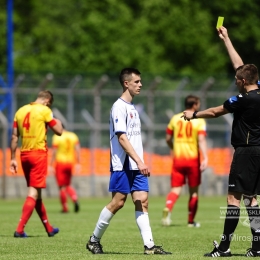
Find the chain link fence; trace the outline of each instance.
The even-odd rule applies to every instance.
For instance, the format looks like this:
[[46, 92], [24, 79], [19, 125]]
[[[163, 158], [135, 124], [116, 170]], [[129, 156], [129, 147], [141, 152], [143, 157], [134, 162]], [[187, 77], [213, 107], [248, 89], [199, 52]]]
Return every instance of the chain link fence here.
[[[26, 104], [35, 100], [38, 92], [46, 89], [51, 91], [54, 95], [54, 101], [52, 109], [55, 116], [61, 119], [67, 129], [75, 132], [79, 137], [82, 148], [88, 149], [91, 154], [89, 161], [85, 163], [89, 166], [90, 177], [92, 176], [92, 186], [95, 186], [95, 167], [92, 165], [95, 160], [95, 149], [109, 149], [109, 114], [112, 105], [122, 93], [122, 89], [116, 76], [106, 75], [85, 76], [79, 75], [75, 75], [69, 76], [48, 74], [44, 76], [27, 75], [21, 74], [17, 78], [11, 90], [5, 87], [0, 88], [1, 102], [7, 100], [11, 100], [2, 110], [0, 114], [0, 145], [2, 152], [2, 163], [0, 172], [3, 191], [6, 190], [6, 178], [8, 166], [5, 162], [11, 156], [7, 153], [12, 125], [12, 118], [8, 118], [11, 109], [13, 115], [18, 108]], [[234, 81], [226, 78], [208, 77], [206, 78], [190, 79], [186, 77], [176, 77], [148, 76], [142, 78], [142, 88], [140, 96], [134, 97], [134, 103], [139, 111], [142, 124], [142, 135], [145, 153], [163, 156], [169, 156], [169, 149], [166, 144], [165, 139], [165, 130], [170, 119], [175, 113], [181, 112], [184, 108], [184, 98], [188, 95], [192, 94], [201, 97], [201, 110], [209, 107], [221, 105], [227, 98], [237, 93]], [[232, 120], [232, 115], [229, 114], [220, 118], [207, 120], [207, 128], [208, 134], [207, 139], [209, 148], [230, 148], [230, 136]], [[48, 131], [48, 144], [51, 148], [51, 142], [52, 132]], [[170, 173], [170, 167], [168, 172], [161, 172], [162, 176]], [[109, 165], [107, 165], [107, 176], [109, 176]], [[148, 165], [152, 159], [148, 157]], [[223, 175], [228, 174], [228, 172], [223, 172]], [[94, 195], [95, 191], [90, 192]]]

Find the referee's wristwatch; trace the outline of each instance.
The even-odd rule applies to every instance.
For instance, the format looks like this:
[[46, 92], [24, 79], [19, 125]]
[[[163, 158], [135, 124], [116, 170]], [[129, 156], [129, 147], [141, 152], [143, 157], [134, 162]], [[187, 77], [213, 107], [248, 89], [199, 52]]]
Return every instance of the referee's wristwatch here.
[[195, 119], [198, 117], [196, 116], [198, 112], [199, 111], [194, 111], [193, 116], [192, 118]]

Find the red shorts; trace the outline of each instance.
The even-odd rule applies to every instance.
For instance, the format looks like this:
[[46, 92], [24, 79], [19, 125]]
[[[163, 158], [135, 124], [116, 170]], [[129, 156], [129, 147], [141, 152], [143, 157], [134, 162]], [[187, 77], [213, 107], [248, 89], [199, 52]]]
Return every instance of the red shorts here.
[[67, 186], [70, 185], [71, 181], [73, 165], [72, 163], [61, 163], [57, 162], [55, 168], [56, 172], [55, 177], [56, 175], [56, 180], [59, 187], [63, 186]]
[[27, 187], [42, 188], [46, 188], [47, 165], [47, 152], [45, 151], [38, 151], [40, 150], [36, 151], [22, 152], [20, 157], [23, 170], [25, 178], [27, 183]]
[[195, 187], [200, 185], [201, 181], [201, 172], [199, 166], [174, 166], [172, 170], [171, 179], [171, 187], [178, 187], [183, 186], [186, 182], [186, 178], [188, 181], [188, 183], [189, 187]]

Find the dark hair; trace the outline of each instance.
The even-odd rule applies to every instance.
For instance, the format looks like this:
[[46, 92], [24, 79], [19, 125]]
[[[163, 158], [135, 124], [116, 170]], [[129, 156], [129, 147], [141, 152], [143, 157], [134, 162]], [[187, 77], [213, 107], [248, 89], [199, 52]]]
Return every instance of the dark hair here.
[[51, 104], [53, 103], [54, 99], [53, 94], [49, 91], [45, 90], [47, 91], [40, 91], [38, 94], [37, 98], [44, 99], [49, 99]]
[[141, 74], [138, 69], [132, 68], [126, 68], [122, 69], [120, 74], [119, 76], [119, 80], [121, 85], [124, 86], [124, 81], [129, 80], [127, 81], [131, 80], [132, 76], [132, 74], [138, 75], [142, 75]]
[[253, 64], [244, 64], [246, 65], [239, 66], [236, 70], [236, 77], [239, 79], [244, 79], [246, 80], [248, 84], [253, 85], [258, 81], [258, 71], [257, 67]]
[[185, 100], [184, 104], [186, 109], [190, 109], [195, 105], [193, 104], [198, 104], [198, 103], [200, 100], [200, 98], [196, 96], [192, 95], [188, 95], [185, 99]]

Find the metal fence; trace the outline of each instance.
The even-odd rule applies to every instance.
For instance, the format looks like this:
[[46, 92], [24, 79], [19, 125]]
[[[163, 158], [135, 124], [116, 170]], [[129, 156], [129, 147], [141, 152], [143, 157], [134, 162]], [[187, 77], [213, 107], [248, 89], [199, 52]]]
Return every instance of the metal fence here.
[[[67, 128], [74, 131], [80, 136], [81, 142], [84, 147], [108, 147], [108, 141], [107, 134], [110, 108], [116, 99], [121, 95], [122, 91], [121, 87], [118, 82], [117, 78], [105, 75], [88, 77], [84, 77], [80, 75], [72, 76], [55, 76], [48, 74], [43, 78], [24, 75], [19, 75], [12, 89], [4, 88], [0, 88], [0, 95], [5, 96], [10, 95], [12, 102], [3, 110], [3, 114], [7, 116], [7, 110], [11, 110], [13, 114], [21, 106], [30, 102], [34, 101], [38, 92], [43, 89], [48, 89], [52, 91], [54, 95], [54, 100], [53, 111], [56, 116], [60, 117], [65, 124]], [[209, 77], [198, 82], [189, 81], [186, 77], [171, 79], [158, 76], [144, 79], [142, 90], [140, 95], [133, 100], [140, 113], [145, 146], [146, 151], [156, 152], [160, 154], [169, 153], [165, 151], [164, 132], [169, 120], [174, 113], [178, 113], [184, 109], [183, 102], [185, 97], [191, 93], [200, 97], [202, 109], [207, 107], [221, 105], [229, 96], [237, 94], [233, 81], [226, 80], [223, 87], [223, 80], [219, 82], [214, 77]], [[208, 120], [209, 139], [213, 146], [218, 147], [223, 147], [229, 145], [229, 138], [226, 138], [230, 131], [230, 116], [212, 120]], [[9, 122], [8, 129], [12, 127], [12, 122]]]
[[[13, 114], [19, 107], [35, 100], [38, 92], [44, 89], [51, 90], [54, 95], [54, 101], [53, 108], [54, 115], [62, 120], [68, 130], [72, 130], [79, 136], [82, 147], [86, 147], [91, 149], [98, 148], [109, 148], [109, 114], [111, 106], [122, 93], [122, 88], [119, 83], [117, 77], [105, 75], [89, 76], [76, 75], [70, 76], [46, 74], [46, 76], [24, 75], [22, 74], [17, 76], [14, 86], [10, 89], [5, 87], [0, 88], [0, 93], [3, 103], [9, 96], [10, 103], [5, 106], [0, 114], [0, 146], [4, 152], [10, 139], [10, 132], [12, 125], [12, 119], [8, 118], [8, 114]], [[201, 109], [222, 104], [227, 98], [237, 93], [233, 80], [225, 78], [215, 77], [202, 78], [194, 80], [184, 77], [163, 77], [159, 76], [142, 78], [143, 85], [140, 96], [134, 98], [134, 102], [139, 112], [142, 123], [142, 135], [144, 146], [146, 152], [164, 155], [169, 155], [169, 150], [165, 142], [165, 130], [168, 123], [173, 114], [178, 113], [184, 109], [184, 98], [191, 93], [201, 98]], [[232, 116], [227, 115], [219, 118], [207, 120], [208, 142], [208, 147], [230, 147], [230, 135]], [[4, 173], [6, 167], [4, 164], [6, 153], [3, 153], [2, 173]], [[52, 133], [48, 133], [48, 145], [51, 145], [51, 137]]]

